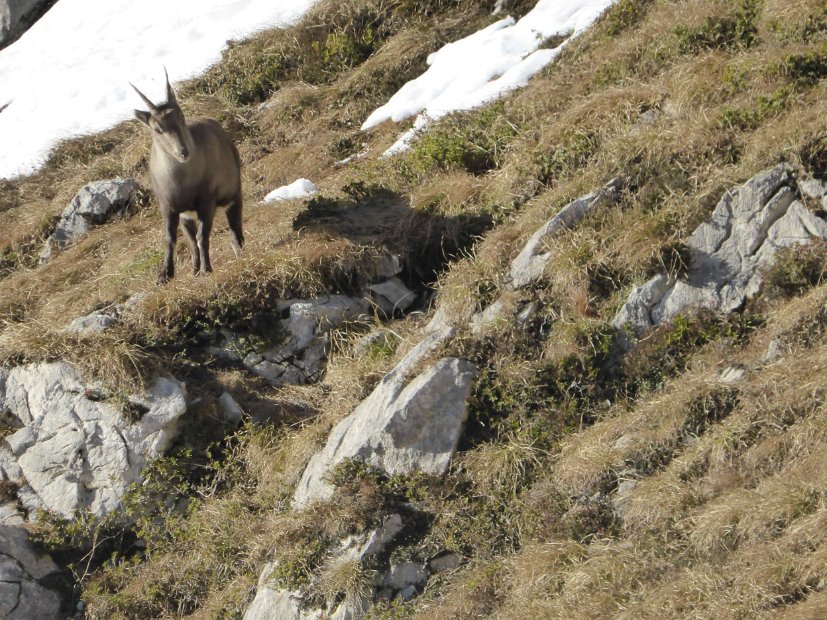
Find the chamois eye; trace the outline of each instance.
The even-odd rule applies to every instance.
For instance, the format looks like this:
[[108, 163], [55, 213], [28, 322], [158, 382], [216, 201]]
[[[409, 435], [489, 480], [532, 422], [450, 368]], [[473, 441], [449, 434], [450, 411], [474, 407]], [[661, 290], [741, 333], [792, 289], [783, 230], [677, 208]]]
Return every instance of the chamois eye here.
[[160, 134], [163, 132], [158, 128], [154, 128], [155, 133]]

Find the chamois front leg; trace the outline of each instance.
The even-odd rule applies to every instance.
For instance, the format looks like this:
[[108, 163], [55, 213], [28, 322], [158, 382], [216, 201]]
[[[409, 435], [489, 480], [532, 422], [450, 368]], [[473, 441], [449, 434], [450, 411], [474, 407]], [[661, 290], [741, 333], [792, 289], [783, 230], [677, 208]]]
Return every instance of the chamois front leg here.
[[210, 235], [214, 217], [215, 205], [211, 206], [213, 207], [198, 211], [197, 245], [199, 250], [201, 269], [198, 275], [205, 275], [212, 272], [211, 262], [209, 256]]
[[198, 275], [200, 270], [201, 263], [200, 258], [200, 251], [198, 247], [196, 239], [197, 231], [197, 224], [194, 219], [186, 216], [181, 216], [181, 228], [190, 250], [192, 261], [194, 275]]
[[164, 284], [174, 277], [175, 266], [174, 261], [175, 250], [177, 238], [177, 231], [179, 223], [179, 214], [165, 209], [162, 211], [164, 216], [166, 229], [166, 248], [163, 268], [157, 279], [157, 284]]

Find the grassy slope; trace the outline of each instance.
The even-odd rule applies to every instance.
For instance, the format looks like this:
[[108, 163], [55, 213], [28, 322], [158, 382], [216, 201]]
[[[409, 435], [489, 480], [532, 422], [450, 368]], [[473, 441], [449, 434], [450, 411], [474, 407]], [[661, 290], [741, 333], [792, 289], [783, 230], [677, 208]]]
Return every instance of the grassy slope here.
[[[183, 247], [174, 284], [158, 290], [152, 282], [160, 262], [160, 219], [152, 202], [130, 220], [106, 225], [46, 266], [33, 267], [38, 238], [79, 187], [90, 180], [120, 174], [145, 176], [147, 139], [134, 123], [63, 146], [40, 174], [0, 185], [0, 356], [9, 363], [65, 356], [118, 388], [134, 384], [157, 366], [172, 371], [202, 398], [179, 459], [158, 465], [157, 484], [200, 495], [185, 517], [154, 518], [145, 507], [132, 509], [144, 517], [127, 535], [111, 524], [44, 524], [41, 537], [73, 563], [92, 617], [235, 617], [251, 594], [263, 561], [278, 558], [284, 585], [304, 585], [320, 599], [358, 590], [371, 565], [344, 572], [324, 563], [325, 542], [403, 508], [416, 525], [392, 557], [425, 559], [445, 548], [459, 552], [466, 562], [457, 573], [434, 579], [419, 600], [376, 611], [383, 617], [504, 618], [822, 617], [825, 609], [824, 376], [824, 248], [818, 246], [805, 257], [786, 256], [770, 276], [767, 291], [736, 316], [687, 318], [658, 330], [623, 360], [614, 355], [608, 321], [633, 285], [666, 268], [679, 268], [681, 242], [707, 216], [724, 189], [783, 159], [804, 175], [827, 177], [827, 16], [818, 1], [623, 0], [527, 88], [484, 110], [444, 121], [407, 156], [384, 162], [376, 156], [397, 137], [400, 127], [385, 125], [365, 136], [357, 128], [368, 112], [423, 68], [427, 53], [489, 22], [490, 5], [462, 0], [324, 1], [301, 25], [233, 47], [219, 66], [184, 89], [185, 111], [212, 114], [236, 135], [244, 162], [248, 248], [235, 261], [219, 226], [212, 278], [188, 276]], [[551, 244], [554, 256], [541, 287], [503, 296], [508, 307], [536, 301], [537, 317], [522, 327], [498, 323], [479, 336], [462, 329], [448, 351], [474, 360], [482, 370], [461, 450], [445, 480], [385, 479], [355, 468], [338, 473], [339, 498], [304, 516], [284, 511], [303, 464], [331, 428], [418, 337], [422, 317], [393, 322], [393, 345], [358, 354], [350, 344], [363, 326], [339, 332], [328, 375], [320, 385], [277, 391], [204, 355], [197, 334], [212, 325], [231, 325], [262, 340], [273, 336], [258, 327], [275, 298], [359, 289], [371, 257], [383, 246], [404, 256], [409, 284], [436, 282], [440, 305], [459, 318], [490, 303], [503, 292], [506, 267], [528, 236], [563, 204], [621, 173], [629, 179], [619, 207], [606, 207]], [[252, 425], [221, 445], [222, 460], [206, 477], [178, 476], [181, 463], [205, 463], [203, 443], [224, 433], [214, 419], [213, 399], [227, 387], [268, 426]], [[141, 291], [150, 293], [137, 316], [116, 332], [88, 340], [59, 333], [68, 320]], [[320, 184], [324, 199], [273, 206], [256, 203], [269, 189], [303, 175]], [[717, 373], [735, 362], [751, 370], [742, 383], [720, 384]], [[116, 531], [118, 542], [77, 554], [84, 537]], [[345, 168], [334, 163], [365, 148], [370, 155]], [[773, 339], [782, 355], [776, 362], [761, 361]], [[135, 553], [134, 536], [146, 539], [146, 549]]]

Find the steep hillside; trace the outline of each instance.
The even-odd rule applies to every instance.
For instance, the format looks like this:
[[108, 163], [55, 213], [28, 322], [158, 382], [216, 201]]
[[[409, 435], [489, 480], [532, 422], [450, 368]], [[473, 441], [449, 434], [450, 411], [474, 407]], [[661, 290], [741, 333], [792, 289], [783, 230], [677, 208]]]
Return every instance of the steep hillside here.
[[[161, 219], [152, 194], [138, 191], [128, 216], [103, 224], [41, 265], [40, 250], [72, 196], [90, 181], [133, 176], [147, 189], [148, 137], [136, 121], [60, 146], [40, 173], [0, 183], [0, 391], [11, 368], [64, 359], [80, 372], [88, 401], [115, 402], [132, 422], [155, 411], [130, 397], [161, 375], [185, 382], [187, 406], [175, 444], [120, 496], [120, 512], [21, 511], [32, 540], [61, 567], [45, 584], [61, 594], [66, 618], [249, 618], [269, 600], [295, 603], [292, 617], [346, 617], [344, 607], [370, 618], [821, 618], [827, 616], [826, 344], [827, 242], [794, 243], [827, 228], [827, 11], [820, 0], [620, 0], [523, 89], [480, 109], [438, 120], [404, 155], [381, 157], [411, 122], [358, 129], [371, 112], [424, 70], [428, 54], [493, 22], [494, 0], [321, 0], [301, 23], [231, 46], [218, 66], [178, 90], [184, 112], [216, 117], [236, 139], [243, 160], [246, 247], [234, 258], [223, 220], [213, 233], [213, 275], [202, 279], [188, 274], [188, 249], [179, 243], [178, 274], [166, 287], [154, 284], [161, 262]], [[467, 415], [445, 473], [372, 467], [362, 451], [336, 461], [317, 494], [303, 495], [305, 468], [334, 449], [325, 445], [386, 385], [399, 389], [377, 409], [391, 411], [418, 382], [431, 386], [415, 406], [432, 416], [427, 426], [385, 434], [426, 436], [430, 446], [449, 433], [448, 411]], [[734, 304], [663, 312], [649, 302], [645, 326], [619, 312], [646, 295], [648, 281], [726, 288], [716, 279], [730, 264], [715, 252], [755, 228], [733, 253], [757, 268], [742, 280], [758, 284]], [[299, 310], [310, 312], [319, 355], [287, 369], [274, 351], [298, 338]], [[263, 204], [267, 192], [301, 178], [311, 179], [321, 191], [311, 198]], [[15, 510], [31, 499], [26, 481], [3, 474], [0, 499]], [[113, 314], [115, 324], [102, 331], [67, 331], [70, 321], [94, 312]], [[800, 239], [773, 227], [790, 213], [807, 230]], [[390, 275], [411, 294], [380, 300]], [[450, 385], [428, 383], [432, 371], [453, 363]], [[726, 231], [710, 251], [704, 246], [710, 221]], [[352, 552], [391, 530], [379, 553]], [[225, 392], [244, 410], [241, 427], [226, 407]], [[516, 0], [506, 10], [519, 17], [536, 3]], [[5, 438], [20, 432], [8, 415]], [[748, 216], [731, 225], [741, 204]], [[403, 580], [399, 566], [419, 573]]]

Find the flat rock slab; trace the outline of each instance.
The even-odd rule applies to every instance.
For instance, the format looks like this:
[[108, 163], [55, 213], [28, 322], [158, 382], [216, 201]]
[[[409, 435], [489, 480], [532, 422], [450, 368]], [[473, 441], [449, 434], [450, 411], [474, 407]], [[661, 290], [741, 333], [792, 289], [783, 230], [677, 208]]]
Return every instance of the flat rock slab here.
[[615, 327], [628, 330], [634, 335], [688, 311], [706, 309], [726, 313], [736, 310], [759, 290], [764, 272], [773, 262], [779, 249], [809, 242], [813, 238], [827, 238], [827, 223], [809, 212], [796, 197], [796, 184], [788, 165], [779, 165], [756, 176], [743, 185], [726, 192], [717, 205], [710, 221], [702, 224], [694, 231], [688, 242], [690, 256], [688, 273], [682, 280], [660, 274], [633, 291], [612, 322]]
[[182, 383], [159, 377], [154, 379], [145, 392], [129, 399], [130, 419], [113, 403], [103, 400], [101, 391], [84, 385], [72, 367], [64, 362], [22, 366], [12, 369], [6, 378], [4, 400], [9, 413], [22, 428], [4, 439], [15, 463], [0, 459], [4, 477], [9, 469], [17, 467], [25, 480], [18, 493], [21, 502], [29, 510], [44, 508], [70, 518], [76, 510], [87, 509], [99, 517], [120, 507], [120, 499], [130, 484], [140, 480], [140, 472], [149, 460], [159, 457], [168, 449], [178, 433], [180, 420], [186, 411], [186, 392]]
[[57, 593], [41, 585], [38, 581], [56, 572], [58, 568], [49, 556], [39, 554], [31, 546], [25, 528], [0, 524], [0, 617], [9, 620], [57, 620], [62, 617], [60, 613], [61, 601]]
[[323, 479], [331, 468], [346, 459], [355, 459], [390, 474], [409, 474], [419, 471], [434, 475], [444, 473], [456, 448], [467, 417], [467, 399], [477, 372], [470, 362], [454, 358], [441, 359], [409, 381], [409, 374], [413, 367], [453, 332], [449, 327], [430, 335], [416, 347], [390, 372], [383, 378], [371, 394], [331, 431], [326, 446], [311, 459], [296, 489], [293, 502], [296, 507], [304, 506], [315, 500], [326, 499], [332, 495], [333, 487]]

